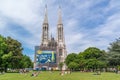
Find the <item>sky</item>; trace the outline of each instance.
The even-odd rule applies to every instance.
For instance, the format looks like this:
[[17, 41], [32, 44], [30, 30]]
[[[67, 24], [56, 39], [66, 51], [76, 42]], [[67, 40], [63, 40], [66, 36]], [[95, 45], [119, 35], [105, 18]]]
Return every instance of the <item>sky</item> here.
[[61, 6], [62, 12], [62, 18], [64, 27], [65, 41], [67, 49], [68, 54], [73, 52], [78, 53], [84, 51], [86, 48], [91, 47], [96, 47], [102, 50], [106, 50], [107, 52], [107, 47], [108, 49], [110, 43], [112, 43], [116, 39], [120, 37], [120, 0], [0, 0], [0, 34], [6, 37], [10, 36], [15, 39], [22, 43], [23, 49], [24, 47], [23, 54], [30, 56], [33, 61], [34, 55], [34, 46], [39, 45], [40, 45], [41, 41], [42, 24], [43, 22], [45, 11], [45, 6], [47, 3], [48, 15], [48, 19], [50, 32], [55, 38], [57, 31], [58, 14], [58, 10], [59, 6]]

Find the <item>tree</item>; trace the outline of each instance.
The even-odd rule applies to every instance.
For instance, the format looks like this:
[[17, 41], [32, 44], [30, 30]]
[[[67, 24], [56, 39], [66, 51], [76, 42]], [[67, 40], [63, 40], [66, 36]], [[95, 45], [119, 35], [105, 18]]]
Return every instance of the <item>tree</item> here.
[[68, 66], [70, 62], [74, 62], [77, 58], [77, 54], [73, 53], [72, 53], [68, 55], [65, 60], [66, 65]]
[[63, 62], [60, 62], [59, 65], [60, 70], [62, 71], [62, 68], [64, 64]]
[[119, 39], [115, 39], [117, 40], [111, 43], [109, 48], [107, 49], [109, 50], [108, 53], [108, 65], [117, 69], [116, 70], [119, 68], [116, 66], [120, 65], [120, 38], [117, 38]]
[[115, 39], [117, 40], [115, 41], [111, 43], [110, 42], [110, 47], [108, 47], [109, 53], [113, 54], [111, 53], [116, 54], [120, 54], [120, 38], [117, 38], [119, 39]]
[[10, 37], [8, 37], [6, 38], [0, 35], [0, 71], [4, 69], [5, 72], [7, 72], [7, 68], [15, 69], [24, 68], [29, 68], [33, 66], [33, 64], [29, 57], [25, 55], [22, 54], [22, 50], [23, 50], [22, 46], [20, 42]]
[[90, 47], [88, 48], [82, 53], [84, 58], [87, 59], [96, 58], [97, 59], [104, 55], [102, 51], [99, 49], [95, 47]]
[[22, 50], [23, 50], [22, 46], [20, 42], [16, 40], [11, 38], [12, 37], [8, 37], [5, 39], [7, 46], [7, 48], [4, 53], [7, 54], [9, 54], [11, 52], [12, 53], [11, 60], [8, 61], [10, 67], [14, 69], [19, 68], [19, 67], [20, 63], [19, 65], [21, 59], [22, 59], [23, 54], [22, 56]]
[[79, 65], [80, 70], [84, 70], [86, 65], [86, 61], [83, 56], [83, 55], [81, 51], [78, 55], [77, 62]]
[[105, 63], [96, 59], [88, 59], [86, 62], [86, 66], [88, 69], [92, 69], [93, 72], [97, 70], [97, 69], [101, 70], [100, 69], [105, 67]]
[[5, 42], [5, 38], [4, 37], [0, 35], [0, 72], [4, 71], [3, 70], [3, 59], [2, 58], [4, 54], [5, 49], [6, 51], [7, 45]]
[[2, 56], [3, 64], [5, 72], [7, 72], [7, 69], [9, 64], [11, 60], [12, 54], [10, 51], [8, 54], [5, 54]]
[[79, 64], [75, 62], [70, 62], [68, 66], [69, 69], [73, 71], [74, 70], [78, 69], [79, 68]]
[[87, 70], [92, 69], [94, 72], [94, 70], [104, 68], [106, 65], [105, 61], [106, 63], [106, 52], [99, 49], [95, 47], [90, 47], [85, 50], [84, 51], [84, 52], [79, 53], [78, 58], [79, 56], [79, 66], [81, 70], [85, 69], [89, 69]]
[[80, 70], [84, 70], [86, 65], [86, 60], [84, 59], [80, 59], [79, 64], [78, 62]]
[[31, 59], [27, 56], [25, 55], [23, 55], [21, 61], [20, 62], [20, 66], [18, 67], [23, 68], [32, 68], [33, 66]]
[[78, 54], [74, 53], [69, 54], [66, 58], [65, 61], [65, 62], [69, 69], [74, 70], [79, 68], [79, 64], [80, 58], [79, 60]]

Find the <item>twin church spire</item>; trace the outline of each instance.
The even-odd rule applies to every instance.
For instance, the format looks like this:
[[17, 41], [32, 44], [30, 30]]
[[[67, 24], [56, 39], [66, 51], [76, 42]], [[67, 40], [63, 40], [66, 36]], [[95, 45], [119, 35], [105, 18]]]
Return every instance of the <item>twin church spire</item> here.
[[[62, 16], [61, 11], [61, 7], [59, 5], [58, 17], [58, 24], [62, 24]], [[45, 15], [43, 24], [46, 23], [48, 23], [48, 16], [47, 5], [45, 7]]]
[[[57, 58], [56, 56], [57, 61], [56, 59], [57, 64], [55, 65], [60, 66], [58, 64], [65, 61], [65, 59], [67, 55], [66, 47], [65, 43], [64, 39], [65, 41], [64, 36], [64, 31], [63, 27], [62, 18], [61, 7], [59, 7], [58, 14], [58, 21], [56, 26], [57, 30], [56, 39], [54, 39], [51, 35], [51, 40], [49, 37], [50, 33], [49, 35], [49, 26], [48, 19], [47, 6], [45, 8], [45, 14], [42, 27], [42, 39], [41, 37], [42, 41], [40, 46], [40, 50], [47, 51], [51, 50], [56, 52], [56, 54]], [[63, 68], [65, 71], [66, 66], [64, 64]]]
[[[43, 24], [42, 33], [42, 43], [46, 45], [48, 44], [49, 40], [49, 28], [48, 17], [47, 4], [45, 7], [45, 12]], [[57, 42], [61, 37], [62, 42], [63, 40], [62, 35], [63, 37], [63, 31], [62, 31], [63, 27], [62, 20], [61, 7], [59, 5], [58, 16], [58, 20], [57, 27], [61, 27], [62, 29], [58, 28], [57, 29]]]

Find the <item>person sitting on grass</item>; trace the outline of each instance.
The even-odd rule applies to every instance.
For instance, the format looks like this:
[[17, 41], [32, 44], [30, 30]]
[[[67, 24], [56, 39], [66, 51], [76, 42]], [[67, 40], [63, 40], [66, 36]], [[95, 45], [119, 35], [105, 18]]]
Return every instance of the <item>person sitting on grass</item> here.
[[33, 74], [32, 72], [31, 77], [34, 76], [34, 72]]
[[36, 77], [36, 75], [37, 77], [40, 72], [34, 72], [36, 73], [32, 73], [31, 76], [31, 77], [34, 76]]

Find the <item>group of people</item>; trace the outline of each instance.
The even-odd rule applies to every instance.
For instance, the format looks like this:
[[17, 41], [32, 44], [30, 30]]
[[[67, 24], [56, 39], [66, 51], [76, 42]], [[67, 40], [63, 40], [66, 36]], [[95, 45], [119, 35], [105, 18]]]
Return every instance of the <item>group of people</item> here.
[[24, 69], [20, 69], [19, 72], [21, 74], [23, 74], [29, 72], [28, 70]]
[[60, 74], [61, 75], [67, 74], [71, 74], [71, 71], [61, 71]]
[[[42, 71], [37, 71], [35, 72], [31, 72], [33, 73], [29, 76], [33, 77], [37, 77], [40, 73]], [[70, 70], [64, 71], [63, 69], [60, 73], [61, 76], [65, 74], [71, 74], [71, 71]], [[20, 69], [19, 72], [20, 74], [24, 74], [30, 71], [27, 70], [25, 69]], [[52, 73], [54, 71], [52, 70], [49, 72]]]

